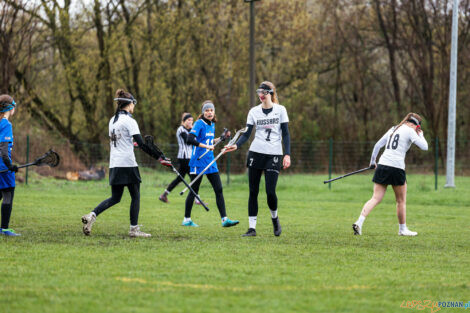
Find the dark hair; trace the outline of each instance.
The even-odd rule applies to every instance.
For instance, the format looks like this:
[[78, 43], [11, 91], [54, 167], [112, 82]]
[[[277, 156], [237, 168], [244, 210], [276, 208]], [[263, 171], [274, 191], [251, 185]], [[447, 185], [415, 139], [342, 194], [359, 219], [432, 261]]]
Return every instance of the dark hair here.
[[[115, 114], [114, 123], [118, 120], [119, 116], [119, 112], [124, 109], [133, 102], [131, 101], [119, 100], [115, 100], [117, 101], [117, 104]], [[118, 89], [115, 94], [115, 98], [128, 99], [133, 100], [134, 98], [132, 94], [123, 90], [124, 89]]]
[[[0, 111], [1, 111], [7, 107], [7, 106], [11, 105], [14, 99], [9, 95], [5, 94], [1, 94], [3, 95], [0, 95]], [[1, 117], [2, 119], [6, 112], [0, 112], [0, 119]]]

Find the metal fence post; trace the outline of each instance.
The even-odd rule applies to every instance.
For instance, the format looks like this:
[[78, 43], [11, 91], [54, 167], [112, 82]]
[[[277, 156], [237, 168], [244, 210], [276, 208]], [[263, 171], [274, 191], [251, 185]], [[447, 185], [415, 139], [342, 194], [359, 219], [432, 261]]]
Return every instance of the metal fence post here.
[[[29, 154], [30, 150], [29, 137], [29, 133], [26, 138], [26, 163], [29, 163]], [[26, 186], [28, 183], [28, 176], [29, 168], [27, 167], [26, 166], [25, 181]]]
[[[329, 179], [331, 179], [332, 175], [332, 171], [333, 153], [333, 138], [330, 138], [329, 141]], [[329, 184], [329, 188], [331, 191], [331, 181]]]
[[439, 155], [438, 151], [439, 147], [439, 141], [437, 136], [436, 135], [435, 142], [435, 177], [435, 190], [439, 189], [438, 188], [438, 163]]

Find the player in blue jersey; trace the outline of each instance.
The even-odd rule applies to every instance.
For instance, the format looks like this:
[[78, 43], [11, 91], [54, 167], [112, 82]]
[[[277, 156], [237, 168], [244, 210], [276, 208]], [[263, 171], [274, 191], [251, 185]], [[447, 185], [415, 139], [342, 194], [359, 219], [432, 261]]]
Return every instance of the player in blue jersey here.
[[[217, 121], [214, 104], [209, 100], [205, 100], [202, 105], [202, 113], [198, 118], [188, 136], [187, 143], [193, 145], [191, 157], [189, 164], [191, 181], [195, 179], [206, 167], [210, 163], [214, 160], [214, 156], [213, 152], [214, 146], [219, 140], [225, 140], [221, 137], [215, 138], [215, 124]], [[227, 218], [222, 186], [216, 161], [204, 172], [211, 184], [215, 193], [217, 206], [222, 220], [222, 227], [229, 227], [239, 224], [238, 220], [233, 221]], [[185, 207], [185, 216], [182, 225], [196, 227], [199, 226], [191, 220], [191, 212], [195, 196], [191, 193], [189, 193], [186, 200]], [[203, 176], [201, 176], [192, 186], [195, 192], [198, 193]], [[199, 159], [207, 150], [211, 150], [209, 152]], [[229, 132], [226, 136], [230, 136]]]
[[12, 205], [14, 196], [15, 182], [15, 174], [18, 170], [17, 166], [12, 164], [11, 158], [11, 154], [13, 146], [13, 136], [12, 125], [9, 119], [14, 115], [16, 104], [13, 98], [8, 95], [4, 94], [0, 96], [0, 153], [3, 162], [0, 162], [0, 170], [9, 170], [6, 172], [0, 173], [0, 199], [2, 199], [1, 210], [1, 223], [0, 234], [8, 236], [20, 236], [14, 230], [9, 228], [9, 223], [12, 210]]

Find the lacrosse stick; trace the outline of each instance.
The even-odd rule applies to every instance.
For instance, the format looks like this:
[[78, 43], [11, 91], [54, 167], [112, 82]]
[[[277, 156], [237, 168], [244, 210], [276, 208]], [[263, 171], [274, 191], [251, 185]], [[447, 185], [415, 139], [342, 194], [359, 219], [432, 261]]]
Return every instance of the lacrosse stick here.
[[324, 184], [337, 180], [341, 179], [345, 177], [349, 176], [369, 170], [374, 169], [375, 169], [375, 166], [373, 164], [372, 166], [365, 168], [349, 173], [346, 174], [329, 180], [324, 181]]
[[[211, 161], [195, 179], [189, 183], [189, 186], [192, 186], [212, 165], [214, 163], [224, 154], [227, 148], [224, 147], [219, 154], [215, 157], [213, 161]], [[248, 127], [245, 127], [245, 128], [238, 130], [234, 136], [228, 143], [226, 146], [231, 146], [235, 144], [242, 133], [245, 133], [248, 129]], [[182, 195], [186, 192], [187, 188], [186, 188], [180, 192], [180, 195]]]
[[[207, 211], [209, 211], [209, 209], [206, 205], [200, 198], [198, 194], [192, 189], [184, 179], [183, 177], [177, 170], [173, 165], [171, 162], [170, 164], [173, 171], [190, 190], [191, 193], [195, 195], [195, 197], [201, 204], [205, 209]], [[145, 136], [145, 142], [147, 146], [151, 149], [160, 154], [163, 159], [167, 159], [166, 158], [163, 152], [154, 144], [154, 140], [153, 136], [149, 135]]]
[[[205, 156], [209, 151], [212, 151], [208, 149], [200, 156], [199, 156], [197, 160], [199, 160]], [[214, 146], [214, 150], [216, 146], [223, 141], [225, 140], [219, 140]], [[226, 128], [224, 128], [224, 134], [229, 130]]]
[[[36, 166], [43, 166], [47, 165], [51, 167], [56, 167], [60, 162], [60, 158], [58, 154], [54, 151], [51, 149], [48, 151], [42, 156], [38, 158], [33, 162], [22, 165], [19, 165], [18, 168], [22, 168], [31, 166], [35, 165]], [[0, 173], [6, 172], [10, 171], [8, 170], [9, 169], [0, 171]]]

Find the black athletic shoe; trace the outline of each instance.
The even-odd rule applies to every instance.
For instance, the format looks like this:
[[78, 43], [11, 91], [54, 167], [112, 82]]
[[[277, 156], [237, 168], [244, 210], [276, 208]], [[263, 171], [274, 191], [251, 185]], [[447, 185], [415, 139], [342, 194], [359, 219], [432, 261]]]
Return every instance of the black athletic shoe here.
[[282, 231], [282, 229], [279, 221], [279, 217], [275, 217], [277, 218], [272, 219], [274, 235], [276, 236], [280, 236]]
[[249, 228], [247, 232], [241, 236], [245, 237], [252, 236], [256, 236], [256, 230], [253, 228]]

